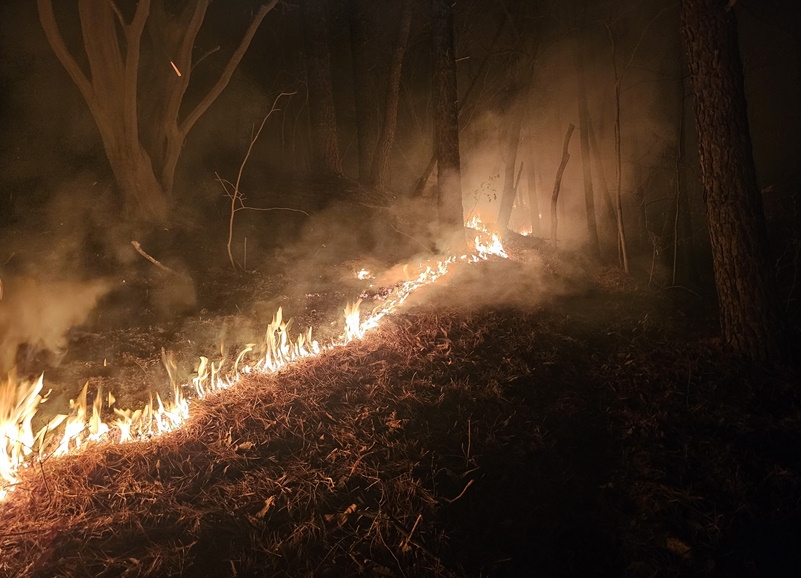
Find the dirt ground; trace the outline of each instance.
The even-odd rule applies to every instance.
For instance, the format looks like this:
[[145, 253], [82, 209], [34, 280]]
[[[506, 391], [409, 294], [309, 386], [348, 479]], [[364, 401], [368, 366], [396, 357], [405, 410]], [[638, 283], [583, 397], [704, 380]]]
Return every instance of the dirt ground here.
[[[444, 282], [418, 292], [404, 308], [363, 339], [269, 375], [249, 375], [233, 388], [195, 403], [190, 421], [182, 429], [149, 442], [95, 446], [23, 471], [20, 485], [0, 507], [0, 576], [713, 576], [797, 576], [801, 571], [801, 403], [798, 368], [768, 369], [745, 364], [724, 352], [717, 341], [713, 304], [685, 290], [651, 290], [614, 270], [589, 267], [583, 260], [522, 248], [509, 261], [493, 260], [456, 269]], [[86, 382], [114, 392], [120, 407], [136, 407], [154, 390], [169, 391], [162, 347], [189, 378], [200, 355], [241, 346], [261, 332], [279, 304], [295, 319], [295, 328], [319, 327], [322, 341], [341, 330], [341, 307], [360, 293], [368, 302], [386, 291], [347, 280], [350, 264], [320, 292], [306, 285], [300, 292], [288, 276], [214, 274], [197, 281], [197, 292], [219, 304], [164, 323], [142, 308], [131, 314], [127, 327], [95, 318], [91, 327], [72, 330], [68, 355], [45, 376], [55, 404], [62, 403]]]

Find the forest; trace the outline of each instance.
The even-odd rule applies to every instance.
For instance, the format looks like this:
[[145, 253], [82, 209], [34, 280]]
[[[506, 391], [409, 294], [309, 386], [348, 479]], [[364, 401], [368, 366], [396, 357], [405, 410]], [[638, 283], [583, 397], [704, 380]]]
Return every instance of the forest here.
[[0, 576], [797, 576], [801, 569], [801, 431], [799, 266], [801, 262], [797, 133], [801, 130], [801, 16], [793, 3], [770, 0], [236, 0], [8, 0], [0, 6], [0, 460]]

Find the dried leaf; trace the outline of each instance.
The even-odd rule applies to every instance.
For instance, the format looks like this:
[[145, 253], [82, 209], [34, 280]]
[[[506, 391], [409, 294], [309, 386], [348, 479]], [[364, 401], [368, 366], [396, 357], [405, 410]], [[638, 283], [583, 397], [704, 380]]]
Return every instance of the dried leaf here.
[[692, 548], [679, 539], [670, 537], [666, 541], [666, 548], [672, 552], [681, 556], [686, 556]]
[[339, 514], [326, 514], [324, 517], [327, 522], [332, 522], [336, 520], [337, 526], [341, 527], [347, 522], [348, 516], [356, 512], [357, 508], [356, 504], [352, 504], [341, 513]]
[[273, 505], [275, 500], [275, 496], [271, 496], [265, 500], [265, 504], [263, 508], [255, 515], [256, 518], [261, 520], [266, 515]]

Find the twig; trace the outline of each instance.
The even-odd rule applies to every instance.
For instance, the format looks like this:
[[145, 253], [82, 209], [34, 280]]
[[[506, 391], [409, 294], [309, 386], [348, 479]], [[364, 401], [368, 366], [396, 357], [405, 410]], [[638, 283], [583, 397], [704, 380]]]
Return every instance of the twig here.
[[400, 548], [401, 546], [401, 551], [405, 552], [410, 549], [409, 543], [410, 544], [412, 536], [422, 518], [422, 514], [418, 514], [415, 522], [412, 528], [407, 536], [401, 543]]
[[192, 72], [196, 66], [197, 66], [204, 60], [211, 55], [219, 51], [221, 47], [219, 45], [211, 49], [206, 52], [192, 64], [191, 68]]
[[400, 230], [396, 227], [394, 225], [390, 225], [393, 230], [398, 233], [414, 241], [427, 251], [429, 253], [433, 255], [434, 253], [429, 246], [425, 245], [423, 242], [412, 236]]
[[446, 497], [446, 501], [450, 504], [451, 504], [462, 498], [470, 486], [473, 484], [474, 480], [472, 479], [468, 481], [468, 482], [462, 491], [459, 495], [452, 499], [447, 499]]
[[[240, 185], [243, 172], [247, 162], [251, 154], [253, 147], [264, 127], [267, 121], [273, 113], [280, 110], [277, 106], [279, 99], [283, 96], [293, 96], [296, 92], [281, 92], [276, 97], [270, 109], [262, 121], [256, 133], [252, 138], [238, 171], [237, 178], [233, 189], [233, 193], [229, 193], [227, 188], [218, 175], [216, 179], [220, 182], [227, 194], [231, 199], [231, 209], [229, 221], [229, 232], [227, 244], [227, 248], [229, 259], [233, 268], [237, 270], [237, 265], [233, 257], [231, 246], [232, 245], [234, 218], [236, 212], [240, 209], [245, 208], [240, 190]], [[241, 206], [237, 208], [237, 201]]]
[[[411, 531], [404, 527], [401, 523], [391, 516], [382, 512], [360, 511], [360, 514], [379, 522], [383, 521], [394, 528], [399, 532], [408, 536], [408, 544], [412, 545], [431, 558], [439, 563], [440, 563], [440, 558], [424, 545], [411, 540]], [[414, 526], [417, 527], [417, 521]]]
[[142, 249], [140, 243], [134, 240], [130, 242], [137, 252], [153, 264], [159, 268], [167, 272], [180, 276], [180, 274], [174, 270], [164, 265], [147, 253]]

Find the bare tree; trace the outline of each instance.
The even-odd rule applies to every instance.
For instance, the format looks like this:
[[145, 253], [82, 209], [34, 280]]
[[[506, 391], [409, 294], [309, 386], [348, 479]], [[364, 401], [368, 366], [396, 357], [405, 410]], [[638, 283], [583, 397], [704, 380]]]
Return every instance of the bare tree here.
[[611, 47], [611, 59], [614, 81], [615, 122], [614, 126], [617, 182], [615, 201], [615, 207], [618, 235], [618, 245], [620, 260], [625, 272], [629, 273], [628, 252], [623, 216], [622, 197], [622, 164], [621, 141], [621, 91], [625, 75], [630, 69], [642, 42], [650, 28], [664, 12], [668, 8], [662, 7], [643, 28], [637, 41], [630, 53], [627, 61], [621, 70], [618, 66], [618, 48], [615, 34], [609, 22], [605, 23]]
[[[181, 107], [192, 74], [194, 42], [206, 15], [209, 0], [188, 1], [177, 13], [165, 6], [165, 0], [139, 0], [129, 21], [113, 0], [78, 0], [78, 8], [85, 55], [89, 71], [85, 70], [66, 45], [53, 9], [53, 0], [37, 0], [40, 21], [51, 48], [83, 96], [97, 125], [110, 166], [130, 218], [159, 223], [166, 219], [177, 165], [187, 134], [227, 85], [264, 17], [279, 1], [271, 0], [259, 8], [216, 82], [189, 112], [181, 116]], [[139, 90], [144, 64], [142, 40], [146, 29], [150, 43], [147, 90]]]
[[699, 151], [723, 338], [732, 349], [747, 358], [763, 361], [774, 361], [785, 353], [785, 328], [781, 314], [774, 268], [771, 261], [761, 195], [757, 183], [749, 127], [736, 23], [731, 0], [681, 0], [681, 14], [695, 101]]

